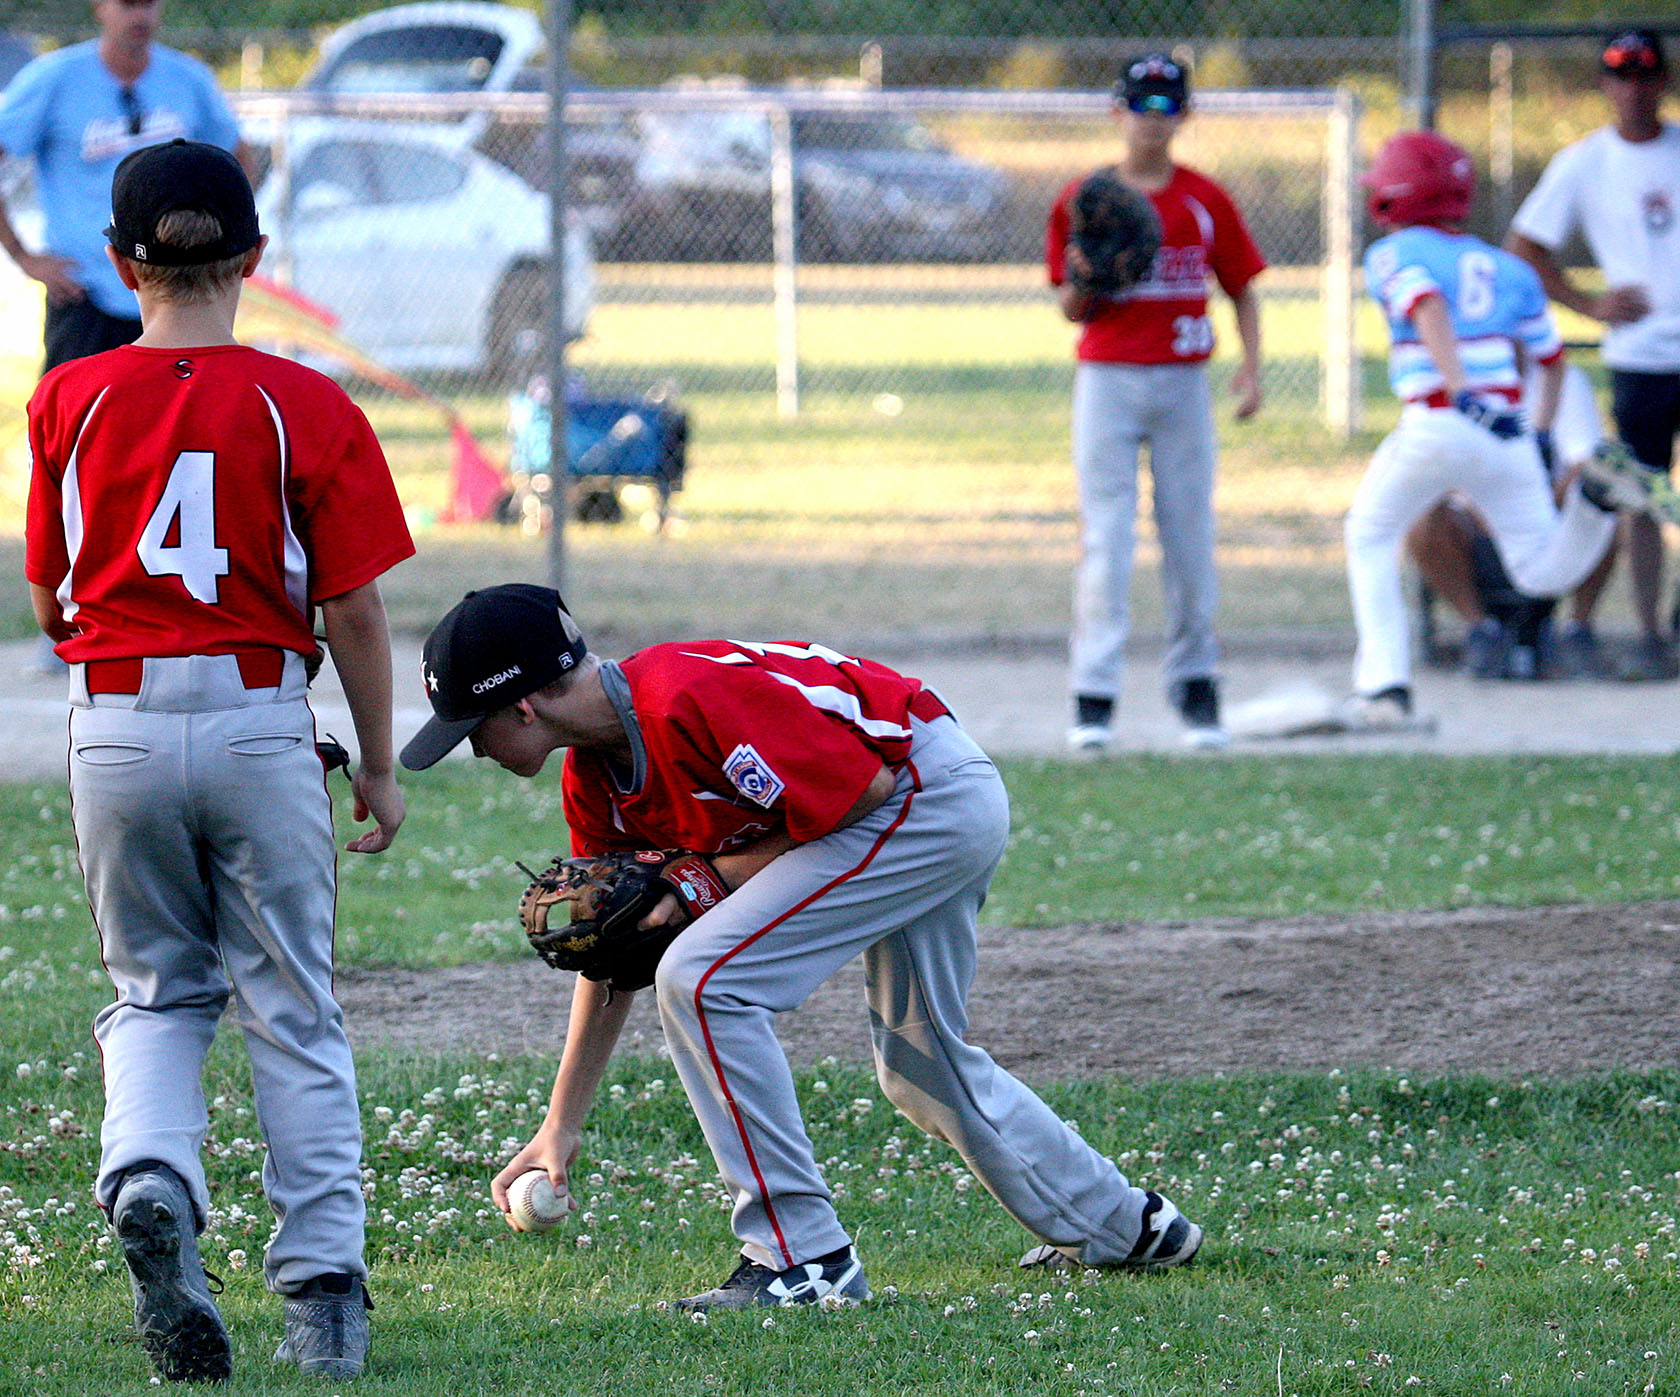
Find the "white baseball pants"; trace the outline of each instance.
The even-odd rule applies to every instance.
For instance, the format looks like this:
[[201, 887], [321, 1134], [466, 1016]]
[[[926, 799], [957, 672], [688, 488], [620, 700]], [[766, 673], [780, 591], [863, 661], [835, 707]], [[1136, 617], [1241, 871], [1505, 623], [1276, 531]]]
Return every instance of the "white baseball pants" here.
[[95, 1019], [106, 1093], [96, 1198], [109, 1207], [125, 1168], [149, 1159], [166, 1164], [186, 1182], [202, 1224], [210, 1204], [200, 1154], [208, 1124], [201, 1079], [204, 1061], [232, 989], [253, 1072], [257, 1119], [267, 1146], [262, 1186], [279, 1223], [264, 1258], [269, 1288], [288, 1293], [325, 1271], [365, 1275], [360, 1123], [351, 1053], [331, 986], [336, 856], [330, 808], [299, 656], [287, 655], [281, 687], [247, 690], [232, 655], [147, 660], [140, 695], [87, 694], [82, 665], [72, 667], [70, 778], [74, 826], [89, 899], [116, 998]]
[[733, 1226], [747, 1257], [779, 1270], [848, 1245], [801, 1116], [791, 1072], [773, 1030], [775, 1015], [798, 1006], [843, 964], [863, 954], [877, 1074], [888, 1099], [920, 1128], [955, 1148], [981, 1183], [1036, 1237], [1074, 1251], [1092, 1265], [1124, 1259], [1139, 1236], [1145, 1196], [1026, 1087], [966, 1040], [966, 998], [975, 972], [977, 915], [1008, 835], [1008, 798], [994, 765], [952, 718], [916, 721], [911, 759], [890, 798], [861, 822], [788, 852], [684, 931], [660, 962], [657, 990], [666, 1043], [726, 1185], [734, 1196]]
[[1166, 630], [1165, 678], [1169, 687], [1188, 678], [1216, 677], [1219, 654], [1215, 630], [1217, 586], [1213, 500], [1217, 446], [1208, 376], [1203, 364], [1137, 365], [1081, 362], [1076, 369], [1072, 413], [1072, 443], [1081, 515], [1081, 558], [1076, 572], [1070, 677], [1072, 693], [1111, 698], [1118, 696], [1129, 629], [1129, 599], [1134, 563], [1141, 448], [1148, 442], [1154, 518], [1160, 547]]
[[1452, 408], [1404, 407], [1399, 424], [1378, 446], [1345, 520], [1346, 556], [1358, 641], [1353, 680], [1354, 692], [1372, 694], [1411, 682], [1410, 630], [1403, 593], [1401, 547], [1408, 528], [1445, 494], [1456, 491], [1468, 497], [1487, 522], [1508, 576], [1520, 591], [1539, 598], [1568, 593], [1592, 571], [1612, 539], [1616, 516], [1599, 511], [1572, 488], [1561, 513], [1557, 508], [1531, 436], [1502, 441]]

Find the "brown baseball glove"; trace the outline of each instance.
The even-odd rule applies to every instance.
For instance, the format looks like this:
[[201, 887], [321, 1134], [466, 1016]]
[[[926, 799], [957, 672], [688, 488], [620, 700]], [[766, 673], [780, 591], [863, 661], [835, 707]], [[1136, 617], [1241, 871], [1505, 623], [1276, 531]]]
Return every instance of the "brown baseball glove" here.
[[1069, 242], [1079, 248], [1089, 272], [1070, 269], [1070, 280], [1079, 289], [1093, 295], [1115, 297], [1148, 276], [1163, 237], [1160, 222], [1150, 199], [1106, 167], [1088, 176], [1075, 192], [1069, 207]]
[[[650, 850], [556, 859], [532, 880], [519, 901], [518, 917], [534, 950], [555, 969], [576, 971], [587, 979], [606, 982], [610, 992], [631, 992], [651, 985], [661, 956], [688, 923], [723, 900], [729, 890], [713, 864], [703, 856], [687, 852]], [[675, 893], [681, 914], [665, 925], [644, 931], [638, 925], [666, 895]]]

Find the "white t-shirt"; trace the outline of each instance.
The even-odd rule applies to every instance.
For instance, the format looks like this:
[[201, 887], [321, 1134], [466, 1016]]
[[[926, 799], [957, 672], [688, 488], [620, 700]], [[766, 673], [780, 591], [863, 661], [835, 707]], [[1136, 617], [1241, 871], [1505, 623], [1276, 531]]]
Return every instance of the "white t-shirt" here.
[[[1585, 461], [1604, 437], [1602, 422], [1592, 381], [1579, 365], [1571, 362], [1567, 365], [1551, 430], [1559, 470], [1578, 465]], [[1541, 370], [1535, 365], [1525, 376], [1523, 404], [1531, 423], [1539, 403], [1541, 391]]]
[[1513, 220], [1512, 230], [1555, 251], [1579, 228], [1610, 287], [1641, 286], [1652, 304], [1651, 314], [1634, 324], [1606, 327], [1602, 357], [1610, 367], [1649, 372], [1680, 372], [1680, 126], [1665, 125], [1658, 139], [1636, 143], [1625, 141], [1610, 127], [1602, 128], [1557, 153]]

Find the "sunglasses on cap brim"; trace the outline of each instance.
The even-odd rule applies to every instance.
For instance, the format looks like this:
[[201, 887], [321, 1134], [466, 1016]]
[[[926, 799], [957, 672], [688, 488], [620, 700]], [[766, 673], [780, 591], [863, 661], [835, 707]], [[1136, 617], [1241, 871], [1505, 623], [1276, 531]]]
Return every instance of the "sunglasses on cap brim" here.
[[1602, 60], [1605, 70], [1617, 75], [1636, 74], [1655, 74], [1661, 71], [1663, 65], [1657, 54], [1647, 45], [1625, 45], [1617, 44], [1610, 47], [1604, 52]]
[[1132, 96], [1126, 99], [1126, 106], [1131, 112], [1139, 114], [1159, 114], [1169, 116], [1175, 116], [1181, 113], [1184, 105], [1183, 100], [1173, 95], [1165, 93], [1147, 93]]

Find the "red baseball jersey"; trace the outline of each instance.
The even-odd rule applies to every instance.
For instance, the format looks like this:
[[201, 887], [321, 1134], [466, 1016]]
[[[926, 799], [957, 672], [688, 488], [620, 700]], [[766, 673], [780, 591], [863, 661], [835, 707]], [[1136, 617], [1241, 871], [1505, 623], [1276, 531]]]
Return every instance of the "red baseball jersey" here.
[[26, 575], [31, 582], [56, 590], [66, 620], [79, 633], [56, 647], [66, 661], [239, 652], [263, 646], [313, 652], [313, 605], [372, 581], [415, 552], [385, 459], [365, 417], [337, 385], [314, 370], [233, 344], [182, 350], [130, 346], [64, 364], [43, 378], [28, 407], [32, 468], [27, 524]]
[[[1101, 298], [1084, 324], [1076, 355], [1082, 361], [1146, 364], [1190, 363], [1208, 359], [1216, 342], [1207, 310], [1207, 278], [1211, 272], [1227, 295], [1235, 298], [1267, 265], [1230, 196], [1214, 181], [1186, 167], [1176, 166], [1165, 187], [1150, 195], [1162, 227], [1163, 239], [1148, 277], [1116, 299]], [[1046, 265], [1052, 286], [1064, 285], [1071, 201], [1083, 180], [1084, 175], [1066, 184], [1050, 211], [1046, 234]]]
[[930, 718], [946, 711], [919, 682], [876, 663], [806, 642], [757, 643], [712, 640], [651, 646], [622, 662], [647, 759], [641, 789], [626, 792], [602, 753], [569, 750], [563, 776], [564, 806], [575, 855], [620, 849], [680, 847], [704, 853], [726, 852], [782, 830], [804, 843], [830, 833], [858, 800], [883, 764], [894, 768], [908, 760], [912, 712]]

